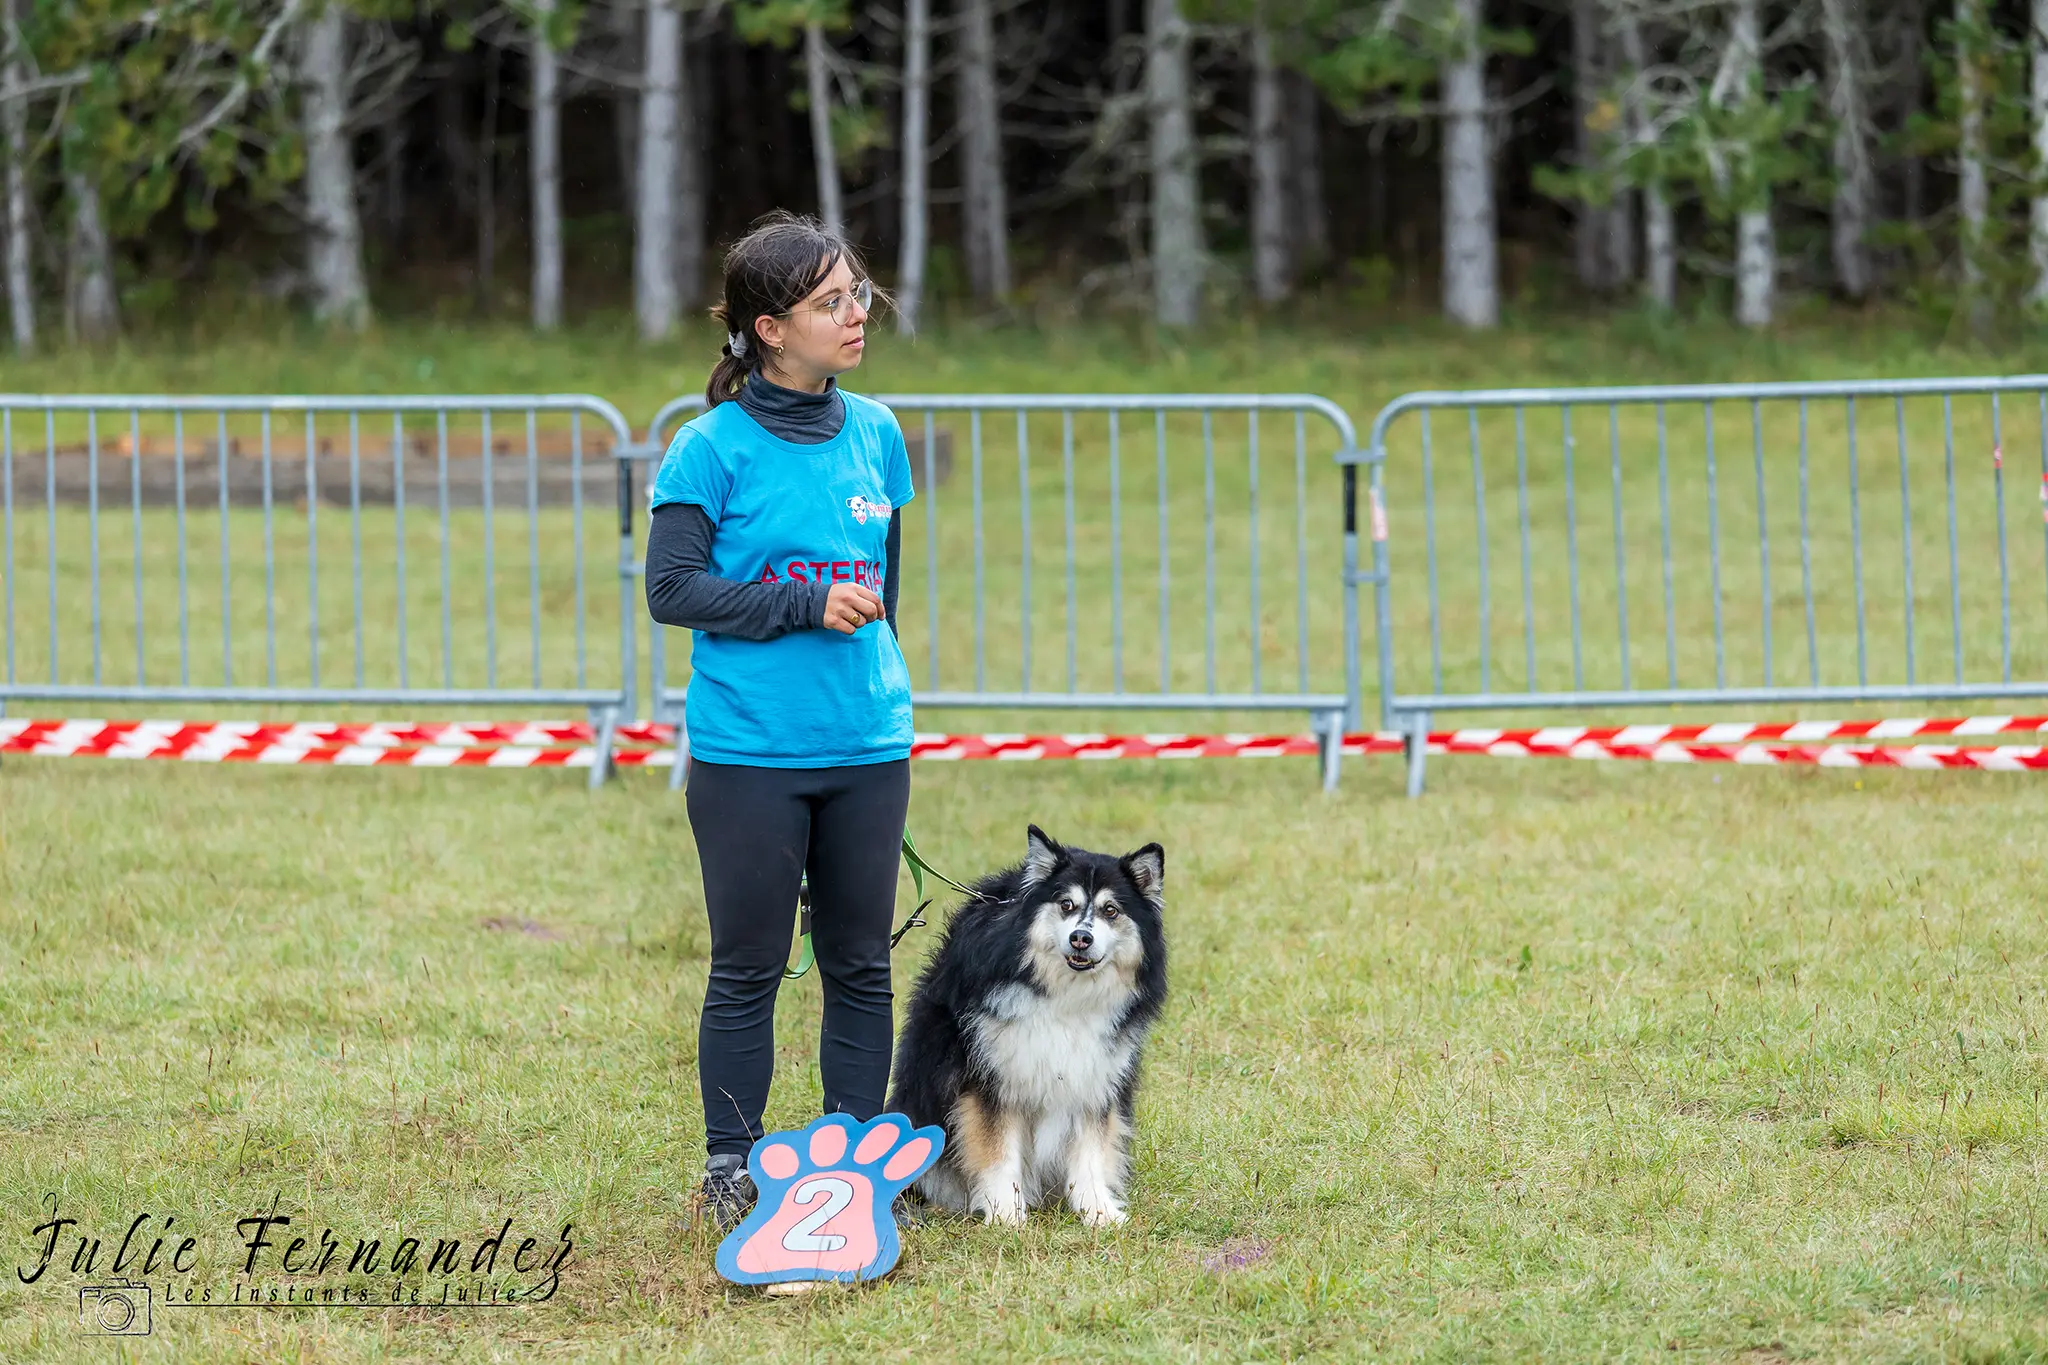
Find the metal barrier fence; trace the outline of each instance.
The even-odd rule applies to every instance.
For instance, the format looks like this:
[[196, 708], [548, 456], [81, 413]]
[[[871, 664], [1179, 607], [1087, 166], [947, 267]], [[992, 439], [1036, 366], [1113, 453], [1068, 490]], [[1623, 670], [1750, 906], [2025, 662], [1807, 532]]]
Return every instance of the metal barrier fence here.
[[[4, 565], [5, 673], [0, 700], [39, 698], [69, 702], [412, 704], [584, 707], [599, 730], [606, 755], [613, 726], [635, 710], [634, 619], [645, 610], [631, 591], [630, 427], [612, 404], [584, 395], [417, 397], [209, 397], [0, 395], [0, 563]], [[618, 592], [616, 622], [588, 600], [591, 579]]]
[[[1431, 712], [1778, 703], [1824, 703], [2048, 696], [2048, 600], [2034, 575], [2048, 570], [2048, 376], [2004, 378], [1408, 393], [1377, 414], [1366, 449], [1339, 455], [1371, 470], [1375, 527], [1373, 572], [1346, 574], [1346, 617], [1357, 639], [1360, 585], [1374, 583], [1382, 724], [1409, 736], [1409, 793], [1420, 793]], [[2010, 517], [2009, 474], [2033, 485], [2037, 448], [2044, 559], [2033, 561]], [[1397, 458], [1390, 443], [1398, 420], [1413, 414]], [[1355, 681], [1349, 693], [1354, 726], [1363, 701]], [[1509, 592], [1495, 594], [1505, 551]]]
[[[1413, 393], [1381, 410], [1362, 449], [1343, 410], [1309, 395], [963, 395], [898, 397], [919, 498], [906, 514], [898, 623], [922, 708], [1309, 713], [1334, 785], [1342, 730], [1364, 724], [1363, 588], [1370, 584], [1381, 723], [1409, 735], [1409, 790], [1419, 793], [1432, 712], [2048, 697], [2048, 570], [2048, 376], [2010, 378]], [[641, 445], [613, 405], [586, 395], [372, 398], [0, 395], [0, 602], [6, 643], [0, 707], [13, 700], [584, 707], [603, 734], [640, 709], [637, 627], [644, 610], [633, 528], [634, 465], [655, 463], [697, 398], [664, 406]], [[680, 719], [682, 695], [658, 629], [648, 647], [649, 704], [657, 718]], [[2007, 480], [2021, 469], [2042, 500], [2042, 560], [2013, 525]], [[1371, 562], [1361, 566], [1356, 486], [1368, 474]], [[589, 593], [592, 574], [617, 576], [617, 611]]]
[[[1356, 431], [1343, 409], [1310, 395], [1057, 395], [883, 396], [903, 422], [918, 497], [905, 512], [898, 622], [919, 708], [1092, 711], [1307, 711], [1320, 738], [1325, 785], [1335, 785], [1348, 695], [1356, 697], [1356, 634], [1340, 644], [1339, 557], [1355, 568], [1355, 534], [1339, 532], [1318, 510], [1347, 503]], [[656, 718], [679, 719], [684, 689], [669, 679], [664, 631], [655, 629], [649, 651]], [[653, 469], [677, 426], [702, 407], [702, 399], [683, 396], [658, 411], [640, 454]], [[990, 462], [1012, 458], [1015, 469], [989, 478]], [[965, 457], [968, 488], [952, 481], [958, 457]], [[1330, 444], [1312, 452], [1311, 421]]]

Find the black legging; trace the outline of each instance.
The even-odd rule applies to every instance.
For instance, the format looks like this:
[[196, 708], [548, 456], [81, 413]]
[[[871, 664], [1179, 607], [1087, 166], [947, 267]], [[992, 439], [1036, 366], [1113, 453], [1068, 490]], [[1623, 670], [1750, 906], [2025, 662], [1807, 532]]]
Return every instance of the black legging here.
[[773, 1015], [776, 995], [794, 936], [800, 879], [807, 871], [812, 905], [812, 940], [825, 997], [820, 1054], [825, 1113], [844, 1111], [862, 1122], [883, 1111], [891, 1056], [892, 1030], [889, 947], [900, 851], [909, 794], [909, 760], [816, 769], [763, 768], [692, 761], [687, 775], [687, 807], [699, 851], [711, 934], [710, 968], [700, 1025], [699, 1066], [709, 1153], [747, 1153], [759, 1137], [774, 1064]]

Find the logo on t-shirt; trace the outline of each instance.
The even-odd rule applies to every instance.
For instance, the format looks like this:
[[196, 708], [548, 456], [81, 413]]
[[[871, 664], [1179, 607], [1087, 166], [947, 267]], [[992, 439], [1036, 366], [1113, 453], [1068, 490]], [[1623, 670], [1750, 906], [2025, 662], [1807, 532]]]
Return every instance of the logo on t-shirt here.
[[871, 499], [857, 495], [848, 499], [846, 505], [857, 523], [864, 525], [869, 518], [887, 519], [893, 510], [889, 502]]

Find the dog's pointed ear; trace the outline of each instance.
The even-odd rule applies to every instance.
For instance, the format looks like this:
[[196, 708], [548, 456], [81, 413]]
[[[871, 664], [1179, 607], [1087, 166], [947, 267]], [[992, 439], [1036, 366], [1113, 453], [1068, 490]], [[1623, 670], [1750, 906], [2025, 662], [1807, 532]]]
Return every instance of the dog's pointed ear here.
[[1163, 908], [1164, 855], [1162, 846], [1154, 842], [1126, 855], [1120, 861], [1121, 868], [1137, 888], [1156, 909]]
[[1034, 883], [1045, 881], [1066, 856], [1066, 850], [1034, 824], [1027, 828], [1027, 854], [1023, 865], [1027, 878]]

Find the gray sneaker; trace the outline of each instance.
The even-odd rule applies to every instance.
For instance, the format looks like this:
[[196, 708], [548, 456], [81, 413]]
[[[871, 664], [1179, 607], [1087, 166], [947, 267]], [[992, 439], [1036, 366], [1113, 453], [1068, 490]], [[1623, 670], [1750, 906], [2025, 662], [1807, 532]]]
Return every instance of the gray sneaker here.
[[711, 1221], [722, 1231], [728, 1231], [739, 1223], [755, 1205], [759, 1194], [747, 1169], [745, 1157], [735, 1154], [718, 1154], [708, 1158], [699, 1198], [698, 1218]]

